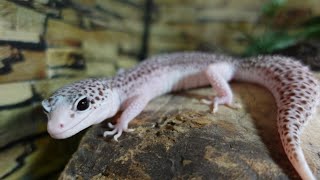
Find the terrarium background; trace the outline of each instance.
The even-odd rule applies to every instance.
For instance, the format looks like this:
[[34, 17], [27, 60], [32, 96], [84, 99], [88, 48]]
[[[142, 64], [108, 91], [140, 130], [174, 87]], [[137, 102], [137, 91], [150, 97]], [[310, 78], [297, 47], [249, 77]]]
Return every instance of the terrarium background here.
[[320, 0], [309, 0], [303, 1], [293, 0], [286, 4], [279, 13], [274, 16], [272, 21], [264, 16], [262, 8], [271, 1], [263, 0], [153, 0], [26, 0], [22, 1], [16, 0], [7, 1], [3, 0], [0, 3], [0, 173], [0, 179], [6, 177], [10, 179], [27, 178], [40, 178], [53, 177], [61, 171], [76, 147], [81, 135], [65, 140], [52, 140], [46, 132], [46, 118], [42, 112], [40, 105], [42, 99], [49, 96], [53, 91], [65, 84], [80, 79], [88, 77], [113, 76], [119, 68], [128, 68], [133, 66], [140, 60], [153, 54], [184, 50], [198, 50], [241, 55], [248, 51], [249, 42], [247, 36], [259, 36], [269, 28], [280, 29], [296, 25], [313, 16], [320, 15]]

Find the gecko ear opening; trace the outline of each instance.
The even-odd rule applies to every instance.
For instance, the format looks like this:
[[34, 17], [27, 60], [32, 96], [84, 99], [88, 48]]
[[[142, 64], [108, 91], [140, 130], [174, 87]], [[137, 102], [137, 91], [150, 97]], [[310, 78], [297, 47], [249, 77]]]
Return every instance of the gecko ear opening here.
[[51, 110], [51, 108], [48, 100], [43, 100], [41, 103], [44, 111], [45, 113], [49, 113]]

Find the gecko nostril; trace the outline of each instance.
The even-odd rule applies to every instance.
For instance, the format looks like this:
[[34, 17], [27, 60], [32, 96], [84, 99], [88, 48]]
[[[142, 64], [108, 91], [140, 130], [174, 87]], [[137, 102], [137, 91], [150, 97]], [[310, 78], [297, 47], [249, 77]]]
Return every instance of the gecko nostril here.
[[62, 124], [60, 124], [60, 128], [63, 128], [65, 126]]

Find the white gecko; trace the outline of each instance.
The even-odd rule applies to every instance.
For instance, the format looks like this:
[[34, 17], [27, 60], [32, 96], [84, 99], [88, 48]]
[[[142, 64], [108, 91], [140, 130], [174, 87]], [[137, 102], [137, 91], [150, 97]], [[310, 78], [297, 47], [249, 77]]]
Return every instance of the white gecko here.
[[302, 130], [319, 103], [319, 85], [317, 80], [306, 66], [291, 58], [279, 56], [261, 56], [245, 59], [239, 59], [221, 55], [197, 52], [182, 52], [155, 56], [126, 71], [121, 72], [112, 78], [90, 79], [79, 81], [65, 86], [58, 90], [48, 99], [41, 102], [48, 117], [47, 131], [54, 138], [60, 139], [69, 137], [90, 126], [101, 122], [110, 117], [114, 116], [119, 110], [123, 111], [120, 117], [115, 125], [108, 124], [113, 130], [104, 132], [104, 136], [114, 135], [116, 141], [123, 132], [133, 131], [127, 127], [130, 121], [141, 113], [150, 100], [156, 97], [169, 92], [210, 85], [217, 92], [217, 96], [212, 100], [214, 113], [218, 110], [218, 105], [233, 105], [233, 94], [228, 82], [232, 79], [256, 83], [268, 88], [275, 98], [278, 109], [277, 121], [279, 134], [285, 151], [292, 164], [303, 180], [316, 179], [307, 163], [301, 148], [300, 137]]

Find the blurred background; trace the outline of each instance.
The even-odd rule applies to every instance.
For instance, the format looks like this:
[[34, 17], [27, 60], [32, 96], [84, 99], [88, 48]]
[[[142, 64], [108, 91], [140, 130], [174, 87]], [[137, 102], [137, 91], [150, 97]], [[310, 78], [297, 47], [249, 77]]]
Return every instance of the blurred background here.
[[67, 140], [55, 140], [49, 137], [46, 131], [46, 118], [40, 105], [41, 100], [49, 96], [53, 91], [67, 83], [80, 79], [90, 77], [113, 76], [119, 69], [132, 67], [140, 61], [154, 54], [177, 51], [187, 51], [192, 50], [222, 53], [238, 56], [251, 56], [259, 54], [282, 54], [299, 58], [305, 63], [310, 65], [315, 72], [320, 66], [320, 0], [314, 0], [160, 0], [0, 0], [0, 179], [55, 179], [63, 169], [68, 160], [76, 149], [83, 132]]

